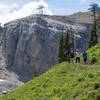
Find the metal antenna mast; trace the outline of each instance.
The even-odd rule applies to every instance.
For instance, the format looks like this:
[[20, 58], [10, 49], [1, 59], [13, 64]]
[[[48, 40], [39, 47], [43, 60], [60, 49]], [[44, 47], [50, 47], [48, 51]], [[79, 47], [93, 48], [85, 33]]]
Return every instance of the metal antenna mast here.
[[41, 5], [39, 6], [38, 6], [37, 10], [39, 10], [39, 14], [43, 15], [43, 9], [46, 8], [42, 5]]

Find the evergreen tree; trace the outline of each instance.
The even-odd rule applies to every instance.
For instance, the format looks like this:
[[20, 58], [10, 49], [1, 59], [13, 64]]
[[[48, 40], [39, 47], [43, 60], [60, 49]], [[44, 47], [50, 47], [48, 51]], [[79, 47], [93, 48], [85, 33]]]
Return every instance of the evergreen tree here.
[[99, 14], [97, 21], [98, 21], [98, 25], [97, 28], [100, 32], [100, 11], [99, 13], [98, 16]]
[[100, 22], [100, 11], [98, 14], [97, 22], [99, 20]]
[[97, 28], [96, 15], [96, 10], [97, 4], [93, 3], [95, 4], [89, 5], [92, 7], [88, 9], [92, 12], [93, 18], [93, 24], [90, 35], [88, 47], [91, 48], [91, 47], [96, 45], [97, 43]]
[[37, 69], [34, 69], [33, 71], [32, 78], [33, 80], [36, 76], [37, 78], [37, 72], [38, 74]]
[[99, 13], [98, 16], [99, 14], [98, 18], [100, 19], [100, 11]]
[[64, 35], [62, 33], [60, 40], [59, 39], [59, 44], [58, 57], [59, 63], [63, 62], [64, 60]]
[[93, 42], [93, 33], [91, 32], [89, 39], [88, 48], [91, 48], [92, 47], [94, 43]]
[[96, 19], [96, 8], [99, 6], [95, 3], [91, 4], [89, 9], [88, 9], [91, 13], [92, 11], [92, 15], [94, 19], [93, 18], [94, 23]]
[[97, 43], [97, 32], [96, 25], [97, 27], [96, 23], [93, 23], [93, 25], [91, 29], [91, 31], [89, 40], [89, 44], [88, 45], [90, 49], [91, 47], [96, 45]]
[[92, 3], [91, 5], [90, 3], [90, 8], [87, 10], [91, 10], [90, 11], [94, 9], [95, 9], [95, 12], [98, 13], [100, 12], [100, 8], [97, 3]]
[[64, 60], [70, 62], [70, 57], [71, 47], [70, 38], [68, 32], [67, 32], [65, 36], [64, 43]]

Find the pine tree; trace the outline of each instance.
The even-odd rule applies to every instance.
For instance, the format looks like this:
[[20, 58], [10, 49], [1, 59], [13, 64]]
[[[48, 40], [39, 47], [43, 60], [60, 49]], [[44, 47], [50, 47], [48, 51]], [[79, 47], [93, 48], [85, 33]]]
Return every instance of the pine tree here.
[[[100, 12], [98, 13], [97, 24], [98, 22], [97, 27], [97, 34], [100, 35]], [[99, 41], [99, 38], [98, 39]]]
[[97, 28], [96, 15], [96, 10], [97, 4], [93, 4], [89, 6], [91, 6], [91, 8], [89, 9], [92, 13], [93, 17], [93, 24], [90, 35], [88, 47], [91, 48], [91, 47], [96, 45], [97, 43]]
[[70, 38], [68, 32], [67, 32], [65, 36], [64, 43], [64, 60], [70, 62], [70, 57], [71, 47]]
[[62, 33], [60, 40], [59, 39], [59, 44], [58, 57], [59, 63], [63, 62], [64, 60], [64, 35]]
[[33, 71], [32, 78], [33, 80], [36, 76], [37, 78], [37, 72], [38, 74], [37, 69], [34, 69]]
[[98, 26], [97, 27], [99, 31], [100, 29], [100, 13], [99, 11], [98, 22]]
[[95, 3], [91, 4], [90, 3], [90, 8], [88, 9], [91, 13], [92, 11], [93, 21], [97, 20], [96, 19], [96, 8], [99, 6]]
[[97, 21], [100, 20], [100, 13], [99, 11]]
[[95, 21], [92, 27], [90, 35], [89, 44], [88, 43], [89, 47], [90, 49], [91, 47], [96, 45], [97, 43], [97, 32], [96, 25], [97, 27], [96, 23]]
[[92, 47], [94, 43], [93, 42], [93, 33], [91, 32], [89, 39], [88, 48], [91, 48]]
[[99, 14], [98, 18], [100, 19], [100, 11], [99, 13], [98, 16]]

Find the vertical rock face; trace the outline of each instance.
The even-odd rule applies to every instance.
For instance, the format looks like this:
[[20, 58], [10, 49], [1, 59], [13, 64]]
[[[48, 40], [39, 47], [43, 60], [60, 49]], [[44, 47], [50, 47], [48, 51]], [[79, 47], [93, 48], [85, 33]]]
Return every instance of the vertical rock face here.
[[11, 91], [11, 90], [20, 86], [24, 83], [20, 81], [19, 82], [19, 77], [12, 71], [8, 71], [6, 68], [5, 60], [3, 55], [2, 52], [2, 41], [0, 38], [0, 96], [6, 94]]
[[[79, 37], [82, 37], [77, 40], [77, 47], [81, 48], [85, 48], [86, 46], [86, 44], [88, 40], [88, 34], [91, 23], [80, 23], [75, 22], [69, 18], [65, 16], [53, 16], [41, 15], [43, 16], [37, 15], [33, 15], [22, 19], [16, 20], [12, 22], [5, 24], [3, 36], [3, 47], [4, 55], [6, 59], [6, 63], [8, 67], [8, 68], [13, 70], [21, 76], [21, 77], [26, 76], [26, 78], [22, 80], [26, 81], [29, 80], [31, 75], [32, 75], [34, 69], [38, 70], [38, 74], [44, 73], [47, 70], [51, 68], [51, 66], [57, 63], [57, 51], [59, 42], [59, 38], [62, 32], [65, 33], [68, 29], [72, 29], [72, 30], [68, 32], [73, 34], [71, 35], [74, 35], [75, 31]], [[84, 44], [85, 46], [83, 46]]]

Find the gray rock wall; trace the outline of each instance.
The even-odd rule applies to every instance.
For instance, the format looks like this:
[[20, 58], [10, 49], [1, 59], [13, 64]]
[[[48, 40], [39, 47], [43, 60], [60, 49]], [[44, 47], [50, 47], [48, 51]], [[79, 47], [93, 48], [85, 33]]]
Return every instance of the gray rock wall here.
[[20, 19], [16, 20], [9, 23], [5, 24], [3, 36], [3, 45], [4, 55], [6, 59], [6, 63], [9, 69], [13, 70], [20, 75], [21, 79], [22, 77], [23, 76], [26, 81], [30, 79], [32, 75], [34, 69], [38, 70], [38, 75], [39, 75], [51, 68], [51, 66], [56, 64], [57, 62], [57, 51], [59, 42], [59, 38], [61, 34], [66, 32], [69, 28], [69, 30], [72, 29], [69, 33], [73, 35], [74, 36], [76, 32], [81, 38], [77, 40], [77, 48], [86, 48], [88, 39], [89, 31], [91, 24], [92, 23], [77, 23], [65, 16], [53, 16], [41, 15], [43, 16], [37, 15], [33, 15], [22, 19]]

